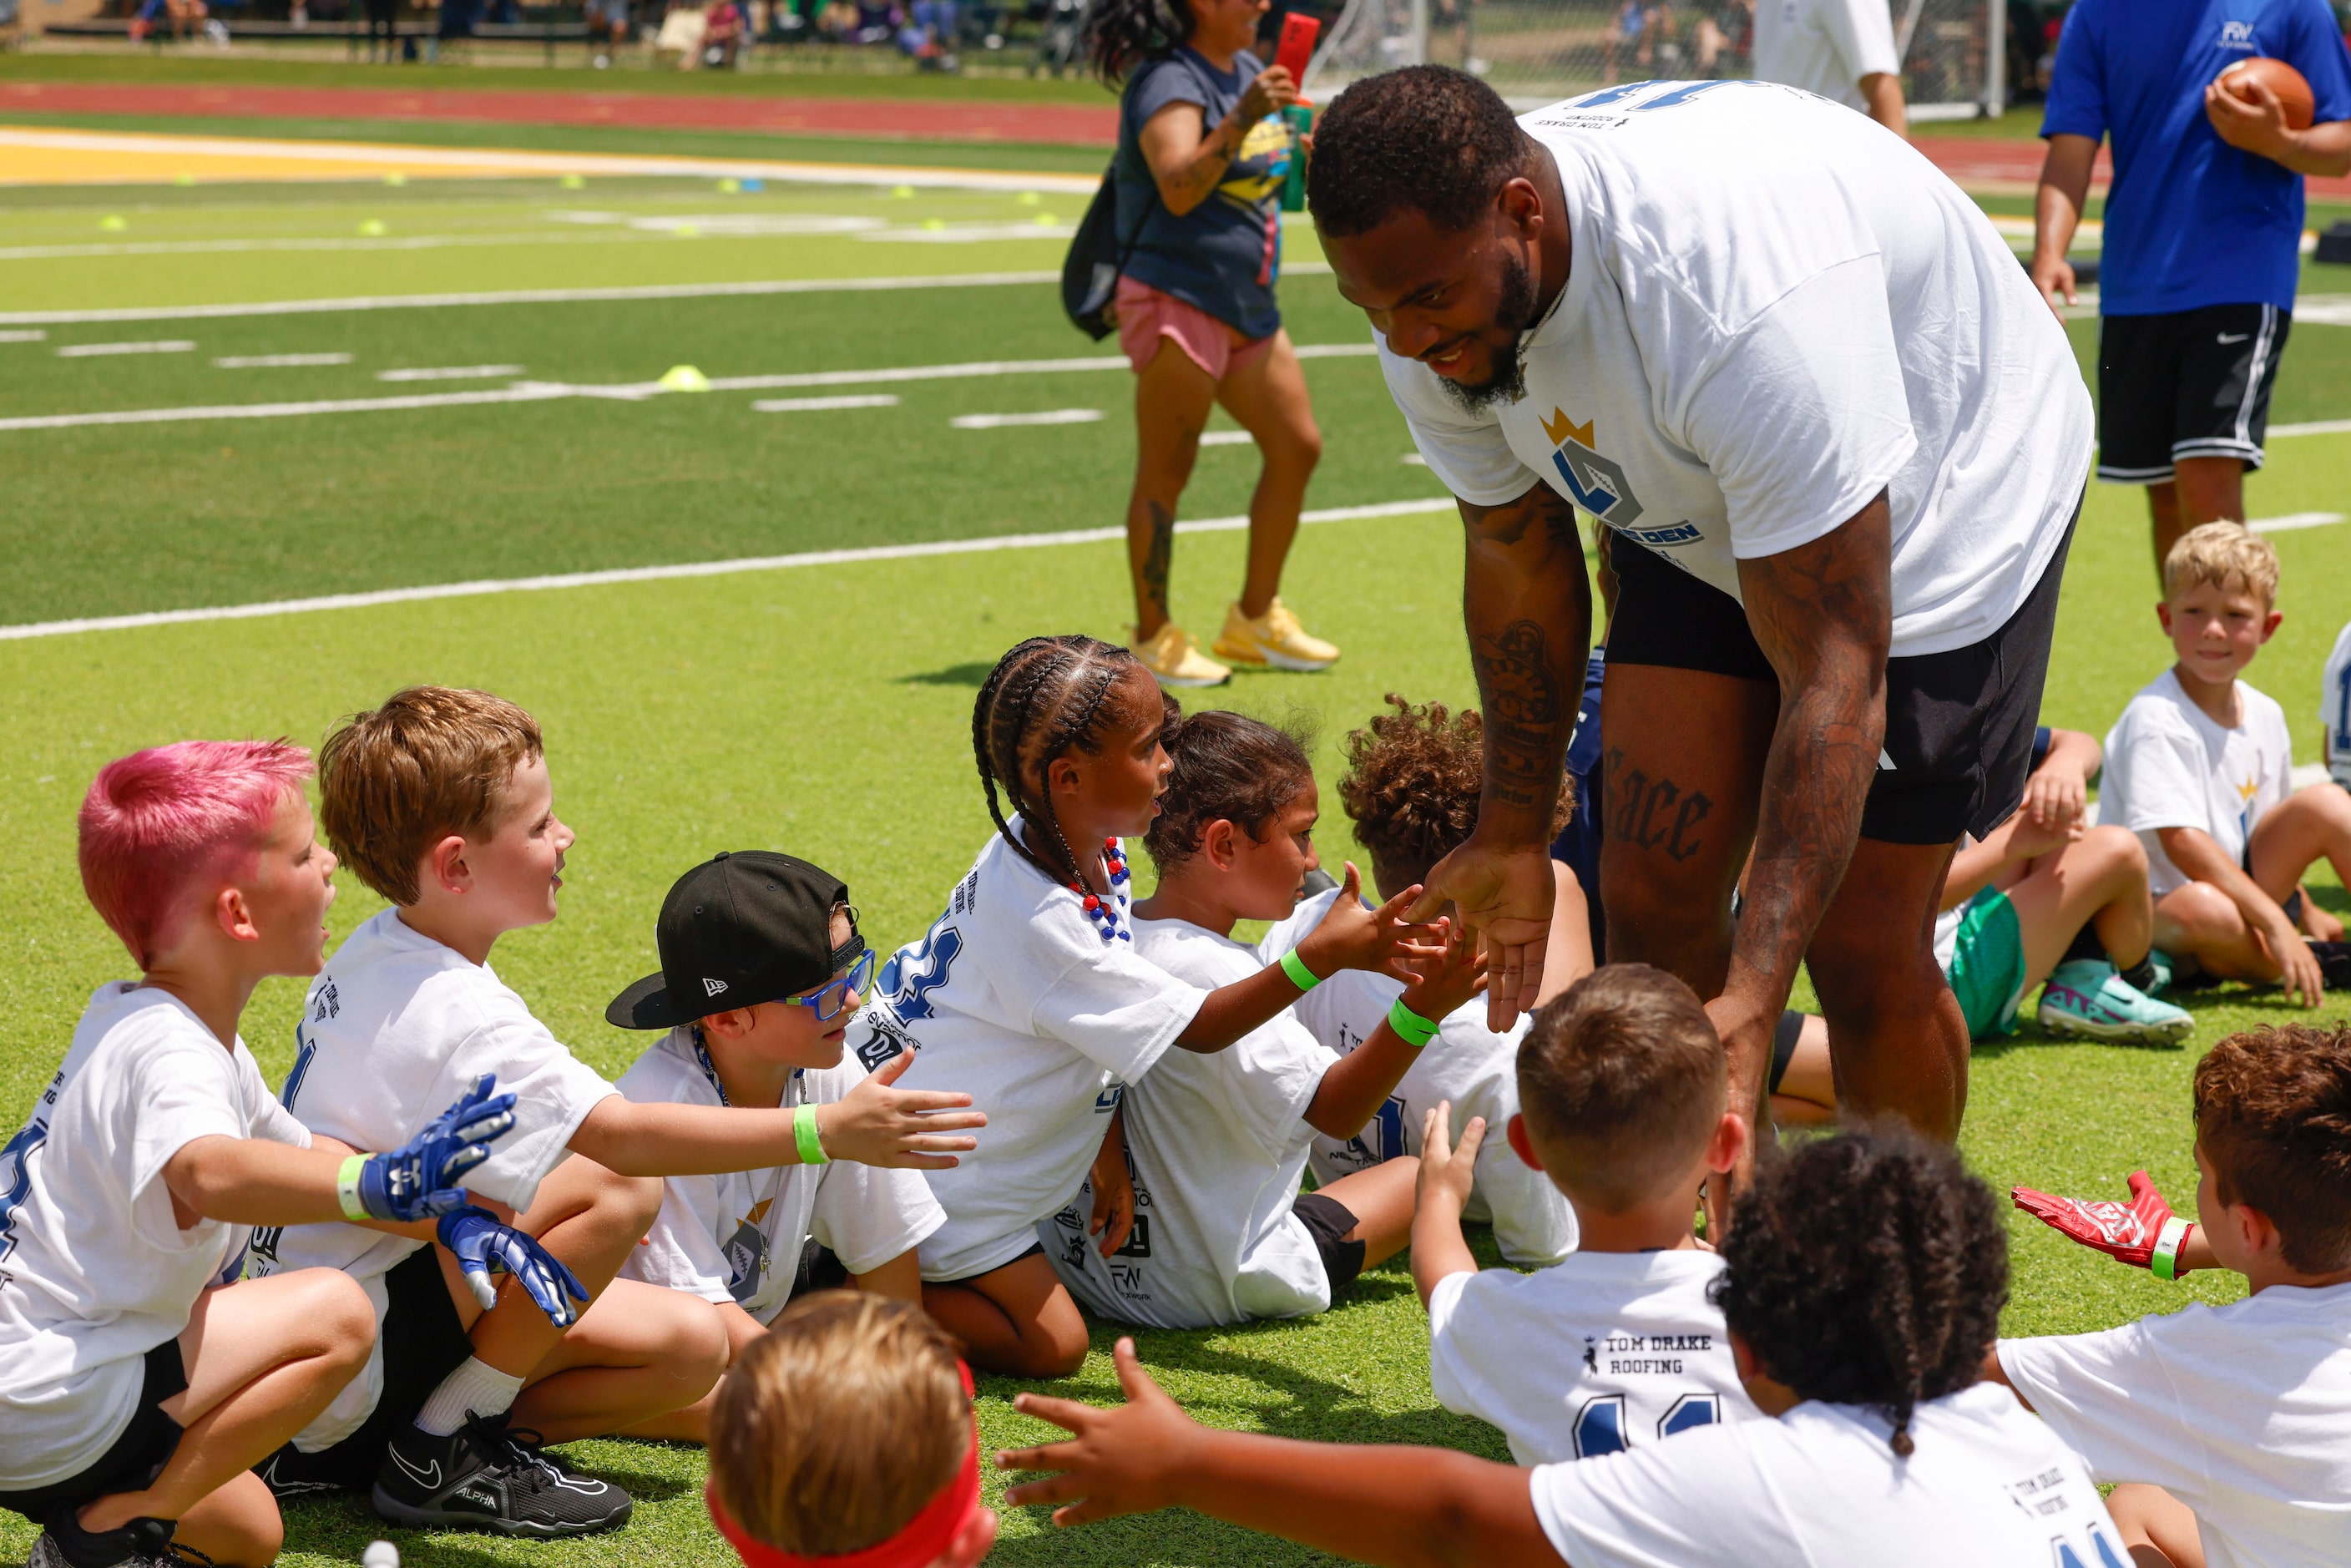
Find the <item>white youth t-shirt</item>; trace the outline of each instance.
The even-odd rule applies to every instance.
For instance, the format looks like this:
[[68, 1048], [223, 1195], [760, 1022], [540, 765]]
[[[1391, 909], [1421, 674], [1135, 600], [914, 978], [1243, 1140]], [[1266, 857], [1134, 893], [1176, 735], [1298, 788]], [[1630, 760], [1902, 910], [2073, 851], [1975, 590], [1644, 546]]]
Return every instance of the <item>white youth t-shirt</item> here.
[[[624, 1277], [740, 1306], [761, 1323], [770, 1322], [789, 1300], [805, 1242], [811, 1237], [836, 1254], [847, 1272], [862, 1275], [916, 1247], [945, 1218], [921, 1173], [842, 1161], [813, 1166], [796, 1165], [760, 1171], [668, 1176], [660, 1215], [620, 1270]], [[617, 1083], [632, 1102], [722, 1107], [728, 1102], [690, 1026], [673, 1030], [644, 1052]], [[783, 1109], [840, 1101], [867, 1075], [861, 1063], [852, 1056], [831, 1069], [805, 1069], [791, 1075], [781, 1103]]]
[[2250, 837], [2262, 814], [2285, 800], [2293, 790], [2291, 740], [2281, 705], [2241, 681], [2237, 683], [2241, 724], [2232, 729], [2217, 724], [2188, 696], [2171, 669], [2137, 693], [2106, 737], [2099, 800], [2101, 822], [2119, 823], [2138, 834], [2148, 856], [2151, 895], [2159, 898], [2191, 880], [2165, 854], [2156, 829], [2187, 827], [2204, 830], [2230, 859], [2243, 863]]
[[1736, 598], [1736, 560], [1781, 553], [1834, 531], [1883, 490], [1890, 492], [1894, 655], [1941, 653], [1987, 639], [2022, 608], [2059, 545], [2084, 491], [2094, 431], [2091, 402], [2064, 332], [1981, 209], [1910, 145], [1866, 118], [1785, 87], [1736, 81], [1638, 83], [1598, 91], [1522, 117], [1520, 126], [1554, 155], [1564, 192], [1573, 270], [1553, 307], [1522, 340], [1525, 395], [1473, 414], [1459, 407], [1432, 371], [1378, 348], [1389, 388], [1431, 470], [1461, 499], [1490, 507], [1518, 498], [1540, 480], [1627, 538]]
[[1543, 1466], [1531, 1475], [1532, 1502], [1545, 1536], [1572, 1568], [1749, 1568], [1762, 1564], [1826, 1568], [1895, 1563], [1912, 1568], [2114, 1568], [2127, 1563], [2119, 1535], [2082, 1460], [1998, 1385], [1980, 1384], [1916, 1408], [1909, 1427], [1916, 1449], [1907, 1460], [1891, 1452], [1889, 1422], [1865, 1408], [1809, 1401], [1780, 1417], [1710, 1427], [1603, 1459]]
[[[990, 1120], [956, 1166], [925, 1173], [946, 1218], [918, 1250], [925, 1281], [964, 1280], [1007, 1264], [1037, 1244], [1034, 1227], [1063, 1206], [1086, 1175], [1125, 1086], [1147, 1071], [1196, 1014], [1207, 994], [1138, 956], [1129, 935], [1107, 942], [1070, 889], [1050, 879], [998, 835], [990, 838], [925, 937], [900, 949], [879, 971], [874, 1002], [850, 1038], [868, 1071], [911, 1047], [919, 1050], [897, 1086], [902, 1089], [967, 1092]], [[1132, 933], [1131, 904], [1123, 888], [1109, 903], [1120, 932]]]
[[1721, 1313], [1706, 1293], [1724, 1267], [1717, 1254], [1691, 1249], [1626, 1254], [1582, 1252], [1529, 1275], [1499, 1269], [1454, 1274], [1440, 1281], [1429, 1297], [1431, 1382], [1439, 1405], [1501, 1429], [1519, 1465], [1531, 1466], [1590, 1458], [1647, 1446], [1700, 1427], [1761, 1417], [1738, 1377]]
[[95, 991], [61, 1065], [25, 1126], [0, 1151], [0, 1490], [20, 1491], [65, 1480], [91, 1466], [120, 1437], [135, 1414], [148, 1352], [183, 1332], [199, 1294], [240, 1271], [248, 1228], [204, 1218], [181, 1228], [162, 1171], [183, 1147], [200, 1138], [260, 1139], [307, 1149], [311, 1135], [277, 1104], [242, 1039], [227, 1049], [185, 1005], [162, 989], [119, 981]]
[[[305, 1126], [363, 1150], [396, 1148], [450, 1107], [483, 1073], [496, 1073], [497, 1091], [515, 1093], [514, 1125], [465, 1176], [465, 1188], [521, 1211], [528, 1209], [545, 1176], [569, 1155], [568, 1143], [590, 1111], [617, 1089], [574, 1057], [492, 971], [406, 925], [391, 908], [366, 920], [337, 950], [310, 988], [297, 1035], [298, 1052], [280, 1097]], [[340, 1223], [318, 1223], [259, 1231], [253, 1242], [254, 1270], [257, 1275], [316, 1266], [342, 1269], [366, 1288], [381, 1322], [389, 1302], [382, 1276], [426, 1242]], [[367, 1367], [295, 1441], [304, 1452], [316, 1451], [349, 1437], [371, 1413], [384, 1385], [381, 1342]]]
[[[1154, 1327], [1187, 1328], [1315, 1313], [1328, 1309], [1333, 1291], [1313, 1238], [1294, 1211], [1313, 1130], [1302, 1118], [1329, 1069], [1339, 1061], [1285, 1011], [1217, 1053], [1172, 1051], [1124, 1093], [1123, 1113], [1128, 1165], [1135, 1187], [1134, 1229], [1121, 1250], [1105, 1260], [1089, 1232], [1092, 1196], [1090, 1177], [1073, 1202], [1037, 1228], [1057, 1271], [1080, 1302], [1104, 1316]], [[1249, 978], [1265, 967], [1254, 947], [1182, 920], [1137, 921], [1136, 952], [1180, 979], [1209, 990]]]
[[1758, 0], [1753, 19], [1753, 75], [1759, 79], [1800, 89], [1859, 111], [1868, 106], [1858, 88], [1861, 78], [1873, 74], [1898, 75], [1900, 68], [1889, 5], [1883, 0]]
[[2351, 624], [2346, 624], [2339, 634], [2324, 667], [2319, 715], [2327, 740], [2327, 758], [2331, 777], [2337, 782], [2351, 789]]
[[2196, 1304], [2098, 1333], [2001, 1341], [1998, 1349], [2005, 1373], [2058, 1437], [2085, 1457], [2099, 1481], [2159, 1484], [2196, 1511], [2208, 1568], [2337, 1568], [2351, 1561], [2351, 1284], [2321, 1289], [2273, 1286], [2225, 1307]]
[[[1424, 1049], [1372, 1122], [1351, 1140], [1314, 1134], [1309, 1166], [1321, 1184], [1400, 1156], [1419, 1158], [1425, 1113], [1441, 1102], [1451, 1102], [1450, 1127], [1456, 1140], [1471, 1117], [1484, 1117], [1488, 1129], [1475, 1163], [1473, 1186], [1463, 1218], [1489, 1225], [1504, 1259], [1525, 1267], [1553, 1264], [1574, 1250], [1578, 1233], [1573, 1207], [1544, 1175], [1525, 1166], [1510, 1147], [1503, 1129], [1520, 1109], [1515, 1071], [1517, 1047], [1531, 1019], [1523, 1015], [1510, 1031], [1498, 1034], [1486, 1028], [1487, 1003], [1481, 995], [1440, 1020], [1439, 1036]], [[1291, 1011], [1320, 1043], [1343, 1056], [1353, 1052], [1383, 1020], [1405, 986], [1387, 975], [1352, 970], [1332, 976], [1298, 1000]], [[1320, 925], [1339, 894], [1332, 888], [1302, 903], [1264, 936], [1257, 949], [1262, 962], [1276, 962]]]

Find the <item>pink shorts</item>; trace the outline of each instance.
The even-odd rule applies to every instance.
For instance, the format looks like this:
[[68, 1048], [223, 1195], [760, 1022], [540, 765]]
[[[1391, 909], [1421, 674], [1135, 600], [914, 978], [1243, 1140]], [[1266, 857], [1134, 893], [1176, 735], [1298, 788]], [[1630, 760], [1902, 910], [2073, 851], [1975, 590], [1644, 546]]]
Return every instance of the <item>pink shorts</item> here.
[[1156, 355], [1160, 337], [1171, 338], [1183, 352], [1217, 382], [1254, 364], [1270, 350], [1272, 337], [1236, 341], [1236, 329], [1189, 303], [1128, 277], [1121, 277], [1115, 298], [1120, 345], [1136, 373], [1141, 375]]

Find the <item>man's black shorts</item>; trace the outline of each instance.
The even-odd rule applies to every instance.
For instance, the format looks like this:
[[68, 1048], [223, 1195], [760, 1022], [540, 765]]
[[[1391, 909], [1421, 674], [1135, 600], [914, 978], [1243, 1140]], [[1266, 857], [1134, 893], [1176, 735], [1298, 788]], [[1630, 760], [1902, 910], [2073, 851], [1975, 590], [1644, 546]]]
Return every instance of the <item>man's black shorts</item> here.
[[130, 1423], [107, 1450], [83, 1470], [57, 1483], [19, 1491], [0, 1490], [0, 1505], [43, 1528], [56, 1509], [109, 1494], [141, 1490], [153, 1483], [174, 1452], [184, 1428], [160, 1409], [161, 1404], [184, 1391], [187, 1385], [180, 1346], [175, 1337], [152, 1348], [145, 1354], [141, 1390]]
[[[2027, 600], [1998, 631], [1978, 643], [1943, 653], [1888, 659], [1886, 669], [1886, 726], [1881, 763], [1865, 807], [1860, 834], [1885, 842], [1923, 845], [1954, 842], [1964, 831], [1981, 839], [2019, 806], [2029, 773], [2062, 579], [2074, 524]], [[1608, 663], [1687, 669], [1762, 682], [1777, 682], [1738, 601], [1650, 551], [1618, 538], [1611, 553], [1621, 587], [1609, 632]]]
[[2097, 478], [2113, 483], [2152, 484], [2172, 480], [2178, 458], [2235, 457], [2248, 469], [2260, 467], [2272, 392], [2291, 326], [2291, 313], [2270, 304], [2226, 304], [2162, 314], [2105, 317], [2100, 324]]
[[1301, 1193], [1294, 1201], [1293, 1211], [1313, 1239], [1325, 1269], [1334, 1301], [1360, 1277], [1366, 1257], [1366, 1244], [1363, 1239], [1348, 1240], [1343, 1238], [1359, 1224], [1359, 1217], [1337, 1200], [1319, 1192]]

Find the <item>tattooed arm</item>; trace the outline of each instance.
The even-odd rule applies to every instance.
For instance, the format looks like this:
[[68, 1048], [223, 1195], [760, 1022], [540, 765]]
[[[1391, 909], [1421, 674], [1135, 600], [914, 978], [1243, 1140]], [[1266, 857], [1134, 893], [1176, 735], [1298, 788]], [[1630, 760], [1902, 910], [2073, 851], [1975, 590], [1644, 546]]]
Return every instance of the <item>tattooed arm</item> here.
[[1141, 149], [1168, 212], [1181, 217], [1207, 199], [1226, 177], [1230, 164], [1240, 153], [1249, 132], [1259, 121], [1297, 100], [1297, 89], [1286, 68], [1273, 66], [1259, 75], [1245, 90], [1230, 113], [1211, 130], [1198, 103], [1171, 102], [1150, 118], [1139, 134]]
[[1855, 848], [1865, 802], [1876, 775], [1886, 727], [1886, 665], [1891, 640], [1890, 518], [1885, 493], [1826, 536], [1790, 550], [1737, 563], [1748, 622], [1780, 680], [1780, 711], [1766, 758], [1753, 856], [1723, 995], [1707, 1004], [1729, 1052], [1733, 1106], [1751, 1116], [1761, 1104], [1773, 1030], [1811, 939]]
[[1466, 531], [1465, 620], [1484, 714], [1484, 775], [1478, 824], [1470, 839], [1433, 868], [1412, 918], [1427, 919], [1449, 899], [1469, 926], [1484, 935], [1489, 960], [1489, 1028], [1506, 1030], [1539, 993], [1556, 889], [1548, 855], [1551, 823], [1581, 693], [1591, 629], [1590, 585], [1573, 506], [1541, 482], [1515, 501], [1494, 507], [1458, 503]]

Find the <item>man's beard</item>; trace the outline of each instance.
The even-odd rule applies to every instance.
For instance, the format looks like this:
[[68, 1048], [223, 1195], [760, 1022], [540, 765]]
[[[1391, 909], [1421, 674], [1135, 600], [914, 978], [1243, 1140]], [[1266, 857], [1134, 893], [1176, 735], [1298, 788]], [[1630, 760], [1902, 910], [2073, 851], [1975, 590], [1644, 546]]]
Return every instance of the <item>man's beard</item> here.
[[1483, 414], [1497, 402], [1517, 401], [1524, 392], [1523, 349], [1527, 329], [1536, 314], [1537, 292], [1531, 272], [1515, 254], [1504, 256], [1500, 299], [1497, 306], [1495, 327], [1513, 334], [1507, 350], [1492, 353], [1489, 373], [1483, 382], [1467, 382], [1441, 376], [1437, 379], [1444, 390], [1466, 413]]

